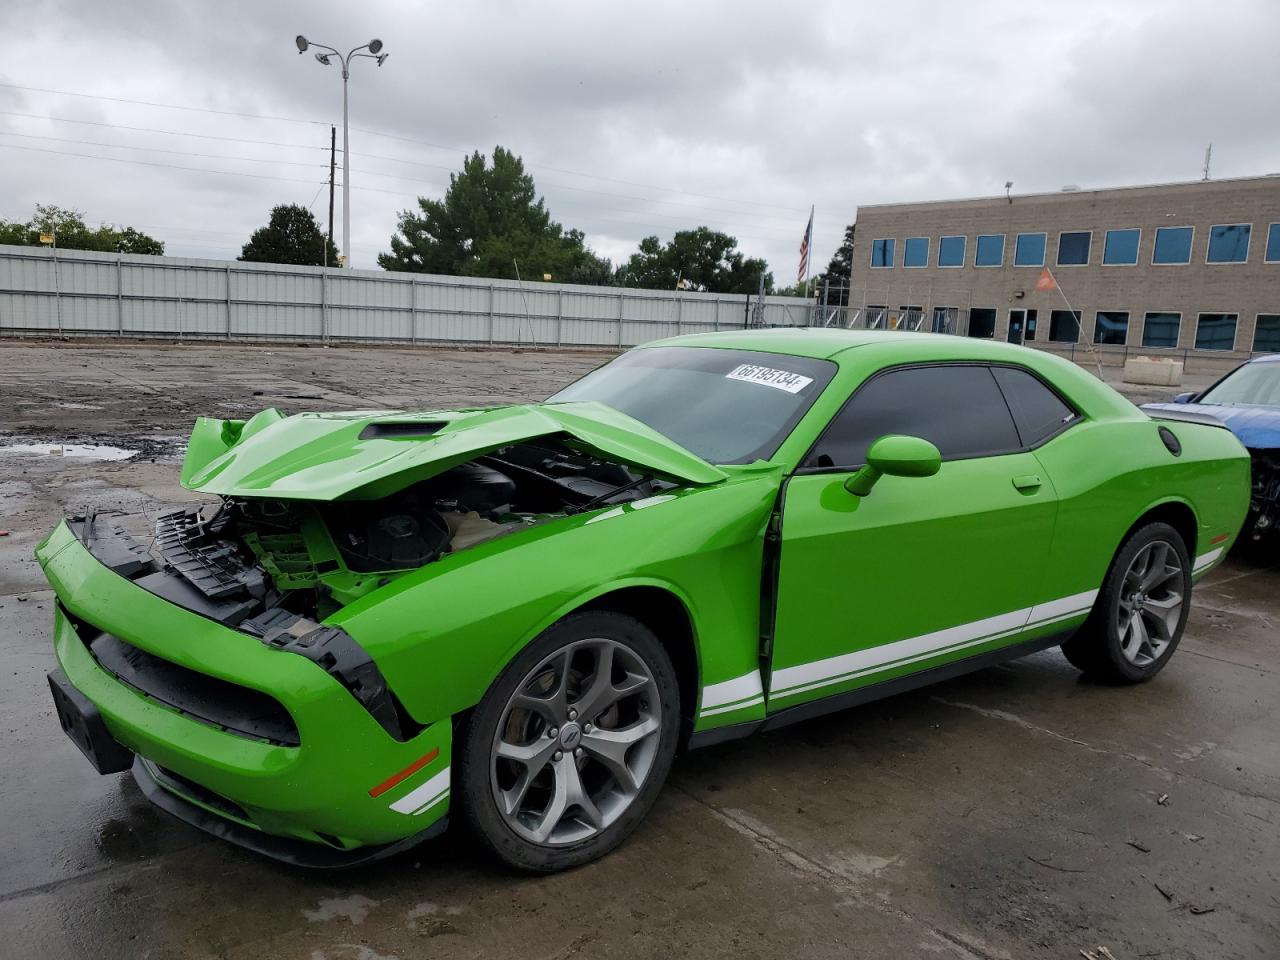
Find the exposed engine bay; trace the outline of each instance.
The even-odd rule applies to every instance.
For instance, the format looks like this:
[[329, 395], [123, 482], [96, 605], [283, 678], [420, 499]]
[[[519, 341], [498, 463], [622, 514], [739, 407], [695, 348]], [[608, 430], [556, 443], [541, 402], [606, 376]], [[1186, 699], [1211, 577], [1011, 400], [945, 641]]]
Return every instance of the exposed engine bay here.
[[287, 622], [303, 620], [312, 627], [331, 613], [400, 576], [453, 553], [558, 517], [648, 497], [673, 488], [674, 484], [577, 451], [556, 440], [545, 438], [493, 451], [377, 500], [309, 501], [224, 497], [219, 505], [189, 508], [159, 516], [151, 555], [117, 529], [109, 536], [88, 517], [80, 534], [104, 563], [156, 594], [221, 623], [264, 637]]
[[1246, 530], [1255, 541], [1275, 531], [1277, 521], [1280, 517], [1280, 449], [1250, 449], [1251, 463], [1251, 497], [1249, 518], [1246, 522]]

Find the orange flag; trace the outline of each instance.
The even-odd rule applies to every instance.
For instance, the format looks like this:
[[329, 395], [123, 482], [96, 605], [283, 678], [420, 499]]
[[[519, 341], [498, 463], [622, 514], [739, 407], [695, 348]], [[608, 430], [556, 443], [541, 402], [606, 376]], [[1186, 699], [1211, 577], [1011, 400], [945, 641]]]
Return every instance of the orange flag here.
[[1037, 292], [1048, 292], [1057, 289], [1057, 285], [1053, 276], [1047, 267], [1042, 270], [1033, 289]]

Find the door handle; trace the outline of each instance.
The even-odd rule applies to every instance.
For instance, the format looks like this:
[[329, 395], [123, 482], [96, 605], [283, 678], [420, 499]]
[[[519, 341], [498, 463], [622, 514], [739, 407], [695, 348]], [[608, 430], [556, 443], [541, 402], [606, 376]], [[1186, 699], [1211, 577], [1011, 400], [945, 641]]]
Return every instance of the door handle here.
[[1012, 477], [1012, 482], [1015, 488], [1021, 491], [1032, 491], [1039, 488], [1042, 484], [1040, 475], [1029, 474]]

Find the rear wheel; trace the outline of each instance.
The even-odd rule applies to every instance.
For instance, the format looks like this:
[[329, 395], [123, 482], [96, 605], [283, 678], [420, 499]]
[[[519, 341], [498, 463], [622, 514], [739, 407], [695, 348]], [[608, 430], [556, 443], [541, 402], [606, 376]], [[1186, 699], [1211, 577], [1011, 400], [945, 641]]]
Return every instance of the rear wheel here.
[[1190, 561], [1185, 543], [1176, 529], [1164, 523], [1151, 523], [1132, 533], [1116, 554], [1090, 616], [1075, 635], [1061, 647], [1069, 662], [1086, 673], [1110, 682], [1135, 683], [1149, 680], [1165, 666], [1181, 638], [1189, 611], [1191, 590]]
[[679, 728], [679, 698], [674, 670], [665, 649], [645, 624], [620, 614], [601, 611], [573, 615], [552, 626], [511, 662], [491, 687], [462, 730], [460, 782], [466, 816], [484, 843], [509, 864], [534, 872], [552, 872], [589, 862], [614, 849], [638, 824], [655, 801], [670, 768]]

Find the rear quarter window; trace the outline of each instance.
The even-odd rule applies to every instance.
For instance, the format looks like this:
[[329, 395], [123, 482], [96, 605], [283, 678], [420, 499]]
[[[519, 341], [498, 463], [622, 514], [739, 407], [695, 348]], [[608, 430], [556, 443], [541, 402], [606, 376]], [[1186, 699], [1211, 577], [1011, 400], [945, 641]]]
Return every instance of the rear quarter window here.
[[1032, 447], [1052, 436], [1076, 418], [1076, 411], [1038, 378], [1026, 371], [1009, 367], [993, 367], [992, 372], [1008, 404], [1023, 447]]

